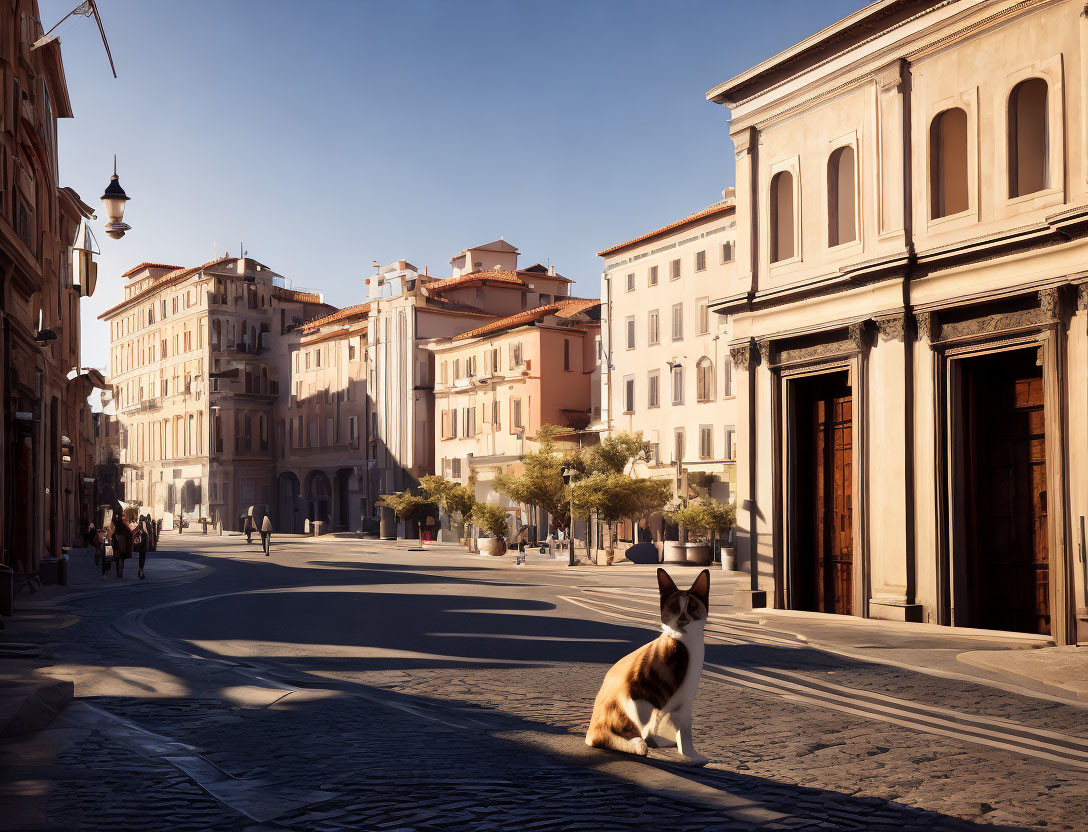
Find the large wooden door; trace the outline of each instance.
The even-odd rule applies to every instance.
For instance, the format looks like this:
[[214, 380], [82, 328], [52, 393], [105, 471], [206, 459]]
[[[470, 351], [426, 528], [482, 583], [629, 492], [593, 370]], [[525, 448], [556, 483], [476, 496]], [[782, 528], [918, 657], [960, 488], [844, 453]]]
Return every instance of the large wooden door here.
[[817, 603], [819, 611], [842, 614], [852, 614], [853, 563], [852, 540], [852, 397], [846, 394], [821, 397], [814, 402], [813, 412], [815, 491], [813, 504]]
[[1025, 351], [998, 362], [992, 360], [978, 376], [975, 428], [975, 468], [977, 488], [974, 535], [975, 549], [970, 565], [974, 573], [972, 602], [977, 612], [972, 617], [980, 627], [1045, 634], [1051, 632], [1050, 607], [1046, 456], [1043, 380], [1033, 354]]

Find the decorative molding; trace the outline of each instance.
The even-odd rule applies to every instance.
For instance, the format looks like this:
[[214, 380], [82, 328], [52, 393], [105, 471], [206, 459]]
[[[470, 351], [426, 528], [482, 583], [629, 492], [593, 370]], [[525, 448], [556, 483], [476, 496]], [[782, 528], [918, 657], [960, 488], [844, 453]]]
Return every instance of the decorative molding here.
[[750, 368], [752, 348], [750, 344], [741, 346], [731, 347], [729, 351], [732, 362], [737, 368], [746, 371]]
[[875, 76], [881, 92], [898, 92], [902, 90], [904, 79], [906, 63], [904, 59], [900, 58], [893, 61], [875, 73]]
[[769, 365], [771, 356], [772, 342], [770, 339], [764, 339], [757, 342], [761, 361], [765, 365]]
[[849, 339], [853, 344], [856, 350], [861, 351], [869, 347], [871, 331], [867, 320], [862, 321], [853, 323], [848, 326]]
[[1088, 310], [1088, 283], [1080, 284], [1077, 288], [1077, 308], [1080, 310]]
[[930, 342], [933, 340], [934, 326], [935, 323], [933, 314], [928, 312], [915, 313], [915, 319], [916, 339]]
[[735, 156], [738, 160], [743, 156], [750, 154], [752, 146], [758, 144], [758, 135], [756, 127], [746, 127], [732, 134], [731, 138], [733, 139], [735, 151]]
[[1059, 287], [1051, 287], [1038, 292], [1039, 300], [1040, 310], [1044, 318], [1048, 321], [1055, 321], [1059, 319], [1061, 314], [1061, 297]]
[[898, 313], [894, 315], [876, 319], [875, 322], [881, 341], [886, 342], [892, 340], [903, 342], [905, 338], [906, 322], [906, 317], [905, 313]]
[[972, 337], [1033, 326], [1042, 326], [1054, 321], [1042, 307], [1013, 312], [997, 313], [955, 322], [942, 323], [940, 334], [940, 340], [956, 339]]
[[846, 357], [857, 353], [859, 348], [851, 337], [803, 347], [787, 348], [780, 347], [777, 351], [777, 366], [801, 362], [807, 362], [826, 357]]

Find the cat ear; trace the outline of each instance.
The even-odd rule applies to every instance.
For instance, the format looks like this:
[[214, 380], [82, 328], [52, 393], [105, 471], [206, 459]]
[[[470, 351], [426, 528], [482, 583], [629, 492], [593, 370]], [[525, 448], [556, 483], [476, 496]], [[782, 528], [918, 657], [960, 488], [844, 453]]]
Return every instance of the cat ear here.
[[657, 577], [660, 594], [663, 599], [678, 591], [677, 586], [668, 574], [663, 568], [657, 568]]
[[699, 598], [708, 609], [709, 605], [710, 573], [708, 569], [704, 569], [696, 579], [689, 591], [693, 595]]

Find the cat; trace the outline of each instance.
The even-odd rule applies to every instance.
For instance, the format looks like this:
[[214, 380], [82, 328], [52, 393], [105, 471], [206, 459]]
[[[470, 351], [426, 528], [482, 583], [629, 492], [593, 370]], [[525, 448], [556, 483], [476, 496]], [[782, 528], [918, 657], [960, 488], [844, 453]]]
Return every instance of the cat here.
[[662, 634], [655, 640], [622, 658], [608, 671], [595, 701], [591, 722], [585, 741], [588, 746], [615, 750], [645, 756], [649, 748], [675, 745], [684, 761], [696, 765], [704, 765], [710, 760], [694, 749], [692, 735], [692, 709], [704, 659], [704, 629], [709, 607], [710, 571], [703, 569], [689, 590], [681, 592], [664, 569], [658, 568], [657, 578], [660, 595]]

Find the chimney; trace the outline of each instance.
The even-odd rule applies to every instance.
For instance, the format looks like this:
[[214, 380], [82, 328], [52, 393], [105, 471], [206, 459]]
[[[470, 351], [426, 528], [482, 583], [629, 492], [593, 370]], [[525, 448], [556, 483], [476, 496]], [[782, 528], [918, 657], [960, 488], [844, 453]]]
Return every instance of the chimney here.
[[549, 272], [550, 276], [555, 276], [556, 274], [556, 269], [554, 265], [553, 264], [550, 268]]
[[722, 190], [722, 195], [723, 201], [735, 203], [736, 197], [736, 191], [735, 187], [729, 187]]

